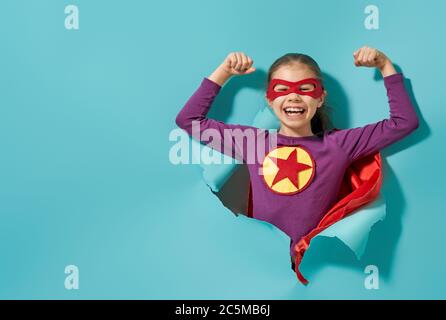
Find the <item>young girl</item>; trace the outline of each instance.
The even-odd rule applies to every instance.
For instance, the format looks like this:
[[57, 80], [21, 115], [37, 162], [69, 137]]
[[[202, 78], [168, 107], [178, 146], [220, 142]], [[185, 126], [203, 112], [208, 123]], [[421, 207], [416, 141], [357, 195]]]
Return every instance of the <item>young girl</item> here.
[[[327, 95], [319, 66], [312, 58], [304, 54], [293, 53], [282, 56], [273, 63], [268, 72], [266, 101], [280, 121], [279, 131], [270, 131], [244, 125], [234, 125], [207, 118], [207, 114], [219, 90], [232, 76], [249, 74], [255, 71], [253, 60], [242, 52], [230, 53], [219, 67], [208, 77], [203, 79], [200, 86], [187, 102], [176, 118], [177, 125], [196, 139], [221, 152], [240, 160], [248, 166], [251, 188], [251, 217], [274, 224], [291, 238], [290, 255], [299, 280], [308, 283], [298, 271], [298, 265], [310, 239], [308, 235], [318, 227], [325, 216], [337, 203], [346, 170], [354, 163], [359, 163], [368, 156], [374, 155], [382, 149], [408, 135], [418, 127], [418, 118], [403, 83], [403, 75], [396, 72], [392, 63], [386, 55], [376, 49], [364, 46], [353, 53], [355, 66], [376, 67], [382, 74], [390, 108], [390, 118], [360, 127], [340, 130], [328, 128], [329, 120], [325, 113], [325, 99]], [[239, 132], [238, 136], [227, 132]]]

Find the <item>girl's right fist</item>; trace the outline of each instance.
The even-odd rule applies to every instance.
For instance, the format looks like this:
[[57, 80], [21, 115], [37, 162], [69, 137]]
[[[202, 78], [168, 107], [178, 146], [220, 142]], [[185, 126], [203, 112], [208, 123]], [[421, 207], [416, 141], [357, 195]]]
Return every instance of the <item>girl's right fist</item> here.
[[231, 52], [225, 59], [221, 66], [224, 71], [230, 75], [243, 75], [252, 73], [257, 69], [251, 65], [253, 65], [253, 61], [251, 57], [247, 56], [244, 52]]

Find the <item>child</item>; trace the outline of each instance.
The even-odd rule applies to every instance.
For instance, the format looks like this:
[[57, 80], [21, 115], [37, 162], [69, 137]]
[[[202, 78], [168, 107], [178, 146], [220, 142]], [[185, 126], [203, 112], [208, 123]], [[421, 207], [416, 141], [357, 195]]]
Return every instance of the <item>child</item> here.
[[[353, 53], [355, 66], [374, 67], [381, 72], [387, 92], [390, 109], [390, 118], [360, 127], [340, 130], [336, 129], [328, 130], [329, 119], [325, 113], [325, 99], [327, 95], [319, 66], [311, 57], [303, 54], [287, 54], [276, 60], [269, 69], [267, 83], [266, 101], [280, 121], [279, 132], [264, 130], [250, 126], [228, 124], [205, 117], [222, 86], [233, 76], [249, 74], [255, 71], [253, 60], [242, 52], [230, 53], [219, 67], [208, 77], [203, 79], [199, 87], [176, 117], [177, 125], [202, 142], [215, 149], [247, 164], [250, 176], [251, 192], [251, 217], [274, 224], [291, 238], [290, 253], [293, 265], [299, 263], [310, 238], [303, 238], [317, 228], [339, 199], [340, 190], [347, 169], [354, 163], [359, 163], [368, 156], [372, 156], [387, 146], [407, 136], [418, 127], [418, 118], [403, 83], [403, 75], [396, 72], [390, 59], [384, 54], [376, 49], [364, 46]], [[296, 265], [297, 276], [302, 282], [308, 283], [299, 272]], [[239, 135], [228, 135], [228, 131]]]

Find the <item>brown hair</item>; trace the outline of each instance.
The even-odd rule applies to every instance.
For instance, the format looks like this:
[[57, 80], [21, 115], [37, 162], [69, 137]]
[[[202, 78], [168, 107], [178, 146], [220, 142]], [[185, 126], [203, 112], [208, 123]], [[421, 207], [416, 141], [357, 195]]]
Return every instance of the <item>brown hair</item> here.
[[[317, 63], [314, 59], [307, 55], [299, 53], [288, 53], [281, 57], [276, 60], [271, 66], [268, 72], [267, 85], [267, 89], [272, 78], [272, 74], [279, 69], [279, 67], [286, 65], [290, 65], [294, 63], [299, 63], [303, 64], [307, 66], [314, 72], [315, 76], [323, 82], [322, 73]], [[318, 108], [315, 114], [311, 120], [311, 126], [312, 132], [316, 135], [323, 135], [323, 131], [330, 129], [332, 125], [328, 113], [331, 108], [324, 102], [321, 107]]]

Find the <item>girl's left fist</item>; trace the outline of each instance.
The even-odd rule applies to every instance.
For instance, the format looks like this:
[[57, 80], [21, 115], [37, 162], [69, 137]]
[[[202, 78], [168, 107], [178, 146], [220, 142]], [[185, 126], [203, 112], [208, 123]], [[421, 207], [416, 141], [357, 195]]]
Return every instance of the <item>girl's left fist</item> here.
[[389, 61], [388, 57], [383, 53], [376, 49], [365, 46], [353, 52], [354, 62], [355, 66], [375, 67], [379, 69], [383, 68], [387, 61]]

